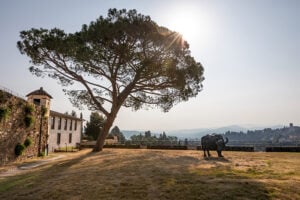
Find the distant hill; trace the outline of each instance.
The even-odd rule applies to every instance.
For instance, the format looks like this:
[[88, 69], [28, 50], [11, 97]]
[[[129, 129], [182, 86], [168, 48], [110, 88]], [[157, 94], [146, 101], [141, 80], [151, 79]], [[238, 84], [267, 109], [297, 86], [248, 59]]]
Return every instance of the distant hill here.
[[181, 130], [171, 131], [166, 134], [171, 135], [173, 135], [178, 137], [179, 138], [200, 138], [205, 135], [207, 134], [218, 133], [222, 134], [228, 131], [238, 131], [236, 132], [243, 131], [247, 131], [247, 129], [243, 127], [235, 125], [231, 126], [229, 126], [217, 128], [195, 129], [191, 129]]
[[[196, 138], [200, 138], [205, 135], [208, 134], [217, 133], [221, 133], [219, 134], [225, 133], [228, 131], [234, 132], [238, 132], [243, 131], [241, 132], [246, 132], [249, 130], [258, 130], [266, 128], [270, 128], [274, 129], [277, 128], [281, 128], [284, 126], [279, 125], [268, 127], [264, 127], [252, 125], [238, 126], [240, 125], [232, 125], [230, 126], [221, 127], [215, 128], [209, 128], [191, 129], [175, 130], [169, 131], [165, 131], [168, 136], [175, 136], [181, 139], [187, 138], [191, 139]], [[134, 135], [146, 132], [145, 131], [127, 130], [121, 130], [125, 137], [129, 140], [132, 135]], [[159, 132], [151, 131], [153, 135], [154, 134], [159, 135], [163, 131]]]

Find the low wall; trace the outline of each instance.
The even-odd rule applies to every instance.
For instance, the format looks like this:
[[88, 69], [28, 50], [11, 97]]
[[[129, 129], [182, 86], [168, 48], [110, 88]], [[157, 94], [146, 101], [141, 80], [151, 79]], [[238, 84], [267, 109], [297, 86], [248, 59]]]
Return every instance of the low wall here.
[[149, 145], [148, 144], [147, 149], [157, 149], [172, 150], [186, 150], [189, 148], [186, 146], [181, 146], [165, 145]]
[[254, 152], [254, 147], [252, 146], [226, 146], [225, 149], [225, 151], [239, 151], [250, 152]]
[[300, 152], [300, 148], [299, 146], [297, 147], [266, 147], [266, 152]]
[[[254, 147], [252, 146], [226, 146], [224, 150], [222, 151], [239, 151], [250, 152], [254, 152]], [[197, 146], [197, 150], [202, 150], [202, 147], [201, 146]]]
[[131, 149], [139, 149], [142, 147], [139, 145], [128, 145], [116, 144], [112, 145], [106, 144], [108, 145], [104, 145], [103, 148], [116, 148]]

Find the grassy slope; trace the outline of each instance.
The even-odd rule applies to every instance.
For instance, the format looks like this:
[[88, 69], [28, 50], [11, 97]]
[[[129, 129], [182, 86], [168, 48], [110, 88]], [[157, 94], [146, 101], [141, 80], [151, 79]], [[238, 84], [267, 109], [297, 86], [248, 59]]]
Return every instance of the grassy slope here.
[[300, 199], [300, 153], [257, 153], [235, 152], [224, 152], [226, 159], [212, 158], [206, 161], [202, 156], [202, 152], [190, 151], [136, 150], [128, 150], [106, 149], [101, 153], [90, 153], [90, 149], [72, 154], [71, 158], [56, 161], [47, 166], [43, 166], [29, 172], [11, 177], [0, 178], [0, 199], [275, 199]]

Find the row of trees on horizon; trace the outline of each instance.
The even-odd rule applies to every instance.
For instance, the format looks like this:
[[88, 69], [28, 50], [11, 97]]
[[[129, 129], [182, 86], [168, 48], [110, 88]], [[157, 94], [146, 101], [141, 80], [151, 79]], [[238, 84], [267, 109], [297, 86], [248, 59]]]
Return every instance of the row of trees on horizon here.
[[[242, 144], [247, 143], [269, 143], [276, 144], [291, 143], [300, 142], [300, 127], [295, 126], [286, 127], [275, 129], [267, 128], [260, 130], [242, 132], [226, 131], [223, 135], [229, 139], [229, 144], [234, 145]], [[125, 135], [123, 134], [118, 126], [116, 126], [109, 132], [108, 138], [110, 137], [117, 136], [120, 144], [137, 144], [148, 145], [155, 144], [162, 145], [160, 144], [171, 145], [199, 145], [201, 138], [188, 139], [186, 138], [183, 140], [175, 136], [168, 136], [165, 132], [158, 134], [153, 134], [150, 130], [136, 134], [130, 136], [130, 139], [126, 139]], [[92, 112], [90, 116], [90, 121], [87, 122], [84, 131], [84, 138], [90, 140], [96, 140], [101, 133], [103, 125], [105, 121], [105, 117], [97, 112]]]
[[[109, 134], [107, 138], [114, 137], [112, 136], [117, 136], [120, 144], [126, 144], [124, 143], [131, 144], [163, 144], [161, 143], [168, 144], [176, 144], [180, 143], [180, 142], [176, 136], [169, 136], [164, 132], [160, 134], [157, 136], [156, 134], [152, 134], [150, 130], [146, 131], [145, 133], [141, 133], [130, 136], [130, 140], [126, 140], [125, 136], [124, 135], [121, 131], [118, 126], [114, 126], [116, 127], [113, 127]], [[105, 122], [105, 117], [97, 112], [92, 112], [90, 116], [90, 121], [87, 122], [85, 127], [84, 130], [84, 139], [91, 140], [95, 140], [98, 138], [99, 134], [102, 134], [102, 129]]]

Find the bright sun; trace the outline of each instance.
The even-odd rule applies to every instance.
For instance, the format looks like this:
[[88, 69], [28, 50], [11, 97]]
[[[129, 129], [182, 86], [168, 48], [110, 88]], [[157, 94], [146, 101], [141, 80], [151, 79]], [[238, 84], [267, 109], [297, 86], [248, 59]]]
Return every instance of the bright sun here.
[[174, 31], [178, 32], [182, 35], [185, 40], [189, 41], [193, 40], [196, 36], [198, 31], [197, 30], [197, 23], [195, 17], [188, 13], [178, 13], [172, 22], [170, 26], [170, 30], [171, 29]]
[[175, 7], [169, 8], [169, 11], [166, 18], [167, 22], [166, 27], [173, 31], [179, 32], [183, 37], [189, 44], [196, 43], [200, 41], [207, 41], [209, 38], [211, 34], [211, 24], [208, 15], [209, 17], [208, 13], [201, 11], [191, 5], [178, 5]]

